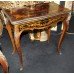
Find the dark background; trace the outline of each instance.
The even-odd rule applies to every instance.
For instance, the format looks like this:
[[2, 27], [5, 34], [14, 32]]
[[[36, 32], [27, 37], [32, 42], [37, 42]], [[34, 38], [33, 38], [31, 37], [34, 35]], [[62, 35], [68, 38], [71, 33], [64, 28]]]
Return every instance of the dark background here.
[[[68, 30], [69, 33], [74, 33], [74, 12], [73, 12], [73, 9], [71, 13], [71, 18], [69, 22], [69, 29]], [[63, 24], [61, 22], [57, 24], [60, 24], [60, 25], [58, 25], [57, 30], [59, 34], [60, 31], [61, 31], [61, 25]], [[65, 5], [65, 1], [60, 1], [60, 5], [64, 6]], [[74, 5], [74, 4], [73, 4]], [[74, 6], [73, 7], [74, 7]]]

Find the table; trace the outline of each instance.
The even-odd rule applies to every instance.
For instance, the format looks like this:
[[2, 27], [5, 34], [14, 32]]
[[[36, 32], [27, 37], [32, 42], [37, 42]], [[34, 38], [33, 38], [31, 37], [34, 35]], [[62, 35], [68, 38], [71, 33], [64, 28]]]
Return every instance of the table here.
[[66, 7], [65, 9], [64, 7], [57, 4], [53, 2], [48, 2], [50, 3], [46, 3], [42, 6], [40, 6], [41, 4], [36, 5], [34, 8], [27, 7], [19, 8], [13, 8], [9, 10], [10, 9], [2, 9], [2, 14], [6, 22], [5, 21], [6, 25], [6, 29], [8, 30], [9, 35], [11, 39], [14, 50], [15, 53], [15, 50], [18, 54], [21, 66], [20, 70], [21, 69], [22, 71], [23, 65], [22, 50], [20, 46], [20, 37], [22, 32], [25, 31], [29, 31], [29, 30], [31, 31], [36, 30], [40, 31], [42, 30], [46, 30], [48, 37], [49, 40], [50, 36], [50, 30], [53, 26], [53, 24], [55, 24], [56, 27], [58, 25], [54, 23], [56, 23], [60, 22], [61, 20], [63, 23], [63, 30], [59, 39], [59, 41], [57, 47], [57, 51], [60, 55], [61, 53], [61, 45], [63, 41], [64, 37], [68, 27], [68, 25], [66, 21], [67, 18], [70, 11], [70, 9], [69, 11]]

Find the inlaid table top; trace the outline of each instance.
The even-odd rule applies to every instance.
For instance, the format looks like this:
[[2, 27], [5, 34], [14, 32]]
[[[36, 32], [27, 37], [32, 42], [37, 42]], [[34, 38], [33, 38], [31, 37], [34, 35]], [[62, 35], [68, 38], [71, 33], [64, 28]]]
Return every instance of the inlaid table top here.
[[20, 23], [23, 24], [23, 23], [35, 21], [44, 19], [49, 18], [63, 14], [68, 13], [71, 11], [66, 8], [64, 8], [64, 7], [57, 4], [53, 2], [48, 2], [50, 3], [46, 3], [43, 5], [44, 4], [40, 5], [42, 4], [37, 4], [31, 8], [30, 6], [26, 7], [18, 8], [13, 8], [9, 10], [10, 9], [3, 9], [4, 15], [5, 13], [8, 19], [9, 19], [12, 24], [16, 24]]

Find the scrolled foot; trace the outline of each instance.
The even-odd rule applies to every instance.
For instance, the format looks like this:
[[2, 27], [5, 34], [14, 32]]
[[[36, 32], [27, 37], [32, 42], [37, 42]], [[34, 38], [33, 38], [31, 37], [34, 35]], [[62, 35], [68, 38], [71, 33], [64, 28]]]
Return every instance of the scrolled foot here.
[[62, 52], [60, 52], [59, 55], [62, 55]]
[[12, 56], [14, 53], [15, 52], [12, 52]]
[[20, 70], [21, 72], [23, 69], [23, 67], [21, 67]]
[[58, 55], [62, 55], [62, 52], [58, 52]]
[[12, 55], [17, 51], [13, 50], [12, 53]]

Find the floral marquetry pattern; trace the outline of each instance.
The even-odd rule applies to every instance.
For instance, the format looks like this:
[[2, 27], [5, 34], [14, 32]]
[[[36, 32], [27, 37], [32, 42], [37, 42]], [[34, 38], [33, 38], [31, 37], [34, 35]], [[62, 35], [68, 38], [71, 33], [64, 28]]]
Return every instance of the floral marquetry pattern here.
[[61, 18], [60, 16], [52, 18], [49, 19], [49, 18], [42, 20], [31, 22], [26, 23], [22, 24], [17, 24], [19, 25], [19, 29], [20, 31], [23, 30], [27, 30], [30, 29], [28, 30], [39, 29], [45, 29], [47, 26], [47, 28], [51, 27], [55, 27], [50, 24], [55, 23], [56, 23], [60, 21], [62, 21], [67, 18], [67, 15], [61, 15]]

